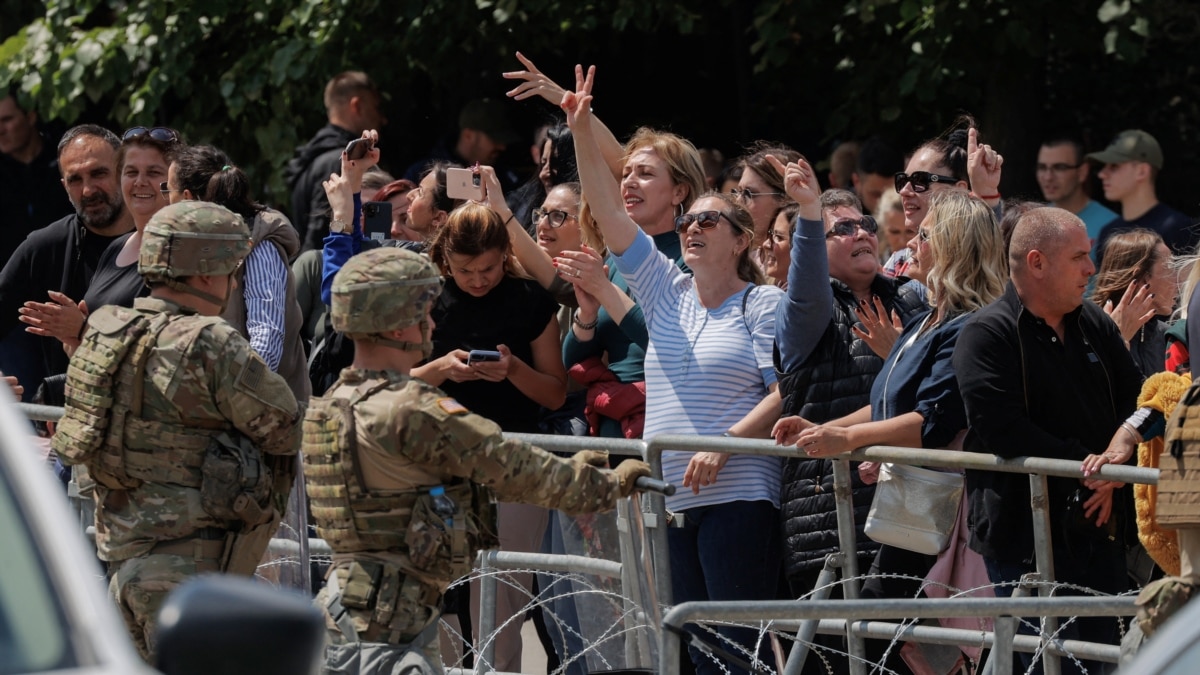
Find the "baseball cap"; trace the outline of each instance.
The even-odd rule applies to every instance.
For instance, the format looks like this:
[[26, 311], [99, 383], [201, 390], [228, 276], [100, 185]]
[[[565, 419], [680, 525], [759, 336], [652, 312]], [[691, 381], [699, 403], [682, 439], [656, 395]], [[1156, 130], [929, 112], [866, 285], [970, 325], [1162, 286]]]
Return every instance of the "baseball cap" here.
[[485, 98], [473, 100], [467, 103], [461, 111], [458, 120], [460, 129], [473, 129], [485, 133], [495, 142], [506, 145], [513, 144], [521, 139], [509, 124], [504, 103], [500, 101]]
[[1119, 133], [1104, 151], [1087, 154], [1087, 159], [1107, 164], [1117, 164], [1132, 161], [1147, 162], [1156, 169], [1161, 169], [1163, 164], [1163, 155], [1160, 145], [1154, 137], [1143, 130], [1133, 129]]

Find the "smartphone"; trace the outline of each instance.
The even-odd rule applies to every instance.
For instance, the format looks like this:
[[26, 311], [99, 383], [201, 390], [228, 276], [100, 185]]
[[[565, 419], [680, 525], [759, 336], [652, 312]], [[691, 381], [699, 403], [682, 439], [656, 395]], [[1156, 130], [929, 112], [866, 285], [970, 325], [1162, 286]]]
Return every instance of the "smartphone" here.
[[468, 365], [480, 362], [492, 362], [499, 361], [502, 355], [498, 351], [484, 350], [470, 350], [468, 357]]
[[370, 201], [362, 204], [363, 224], [363, 231], [366, 238], [383, 241], [391, 238], [392, 218], [391, 214], [392, 204], [386, 201]]
[[452, 199], [482, 201], [485, 197], [480, 175], [469, 169], [462, 169], [452, 168], [446, 170], [446, 195]]
[[364, 158], [373, 148], [373, 141], [369, 138], [360, 138], [349, 142], [345, 149], [345, 153], [350, 160], [358, 160]]

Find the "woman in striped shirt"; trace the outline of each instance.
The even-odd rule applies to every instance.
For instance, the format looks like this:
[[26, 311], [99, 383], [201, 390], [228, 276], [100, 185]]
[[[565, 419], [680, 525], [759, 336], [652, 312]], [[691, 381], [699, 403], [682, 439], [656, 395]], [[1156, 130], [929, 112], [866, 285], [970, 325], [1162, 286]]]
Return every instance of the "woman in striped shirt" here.
[[[655, 247], [651, 239], [627, 214], [624, 195], [606, 166], [593, 130], [590, 106], [592, 73], [585, 79], [577, 69], [578, 92], [569, 93], [562, 102], [576, 141], [577, 161], [585, 196], [605, 239], [646, 318], [650, 338], [645, 363], [647, 390], [645, 438], [665, 433], [766, 437], [780, 410], [772, 361], [775, 309], [783, 291], [762, 283], [761, 274], [749, 257], [754, 241], [751, 215], [727, 195], [709, 192], [674, 219], [685, 262], [695, 276], [686, 274]], [[780, 463], [778, 458], [708, 452], [667, 451], [663, 458], [664, 479], [691, 488], [667, 500], [667, 505], [684, 523], [669, 530], [674, 601], [771, 599], [775, 593], [780, 557], [778, 506]], [[725, 649], [754, 657], [755, 630], [721, 626]], [[699, 674], [722, 672], [722, 665], [694, 650], [691, 655]], [[559, 258], [559, 273], [569, 278], [578, 273], [572, 258]], [[734, 663], [724, 664], [732, 674], [746, 671]]]

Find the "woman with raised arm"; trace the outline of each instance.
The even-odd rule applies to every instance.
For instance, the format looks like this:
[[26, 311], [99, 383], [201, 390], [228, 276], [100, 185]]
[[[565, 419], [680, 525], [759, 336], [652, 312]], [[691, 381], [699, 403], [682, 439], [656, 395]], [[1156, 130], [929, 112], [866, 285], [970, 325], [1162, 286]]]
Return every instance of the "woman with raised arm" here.
[[[673, 220], [685, 262], [694, 274], [689, 277], [668, 257], [656, 249], [650, 236], [633, 217], [642, 201], [641, 172], [650, 168], [635, 154], [626, 165], [624, 182], [619, 187], [606, 167], [592, 127], [591, 96], [594, 67], [585, 78], [577, 66], [577, 91], [564, 95], [563, 106], [575, 136], [578, 165], [586, 199], [618, 266], [645, 315], [650, 338], [645, 361], [647, 396], [645, 437], [667, 433], [764, 437], [779, 413], [771, 355], [776, 305], [783, 292], [765, 284], [750, 257], [754, 226], [750, 214], [727, 195], [707, 193]], [[683, 526], [668, 529], [674, 601], [771, 599], [774, 595], [779, 565], [778, 500], [780, 463], [778, 458], [710, 452], [667, 451], [663, 458], [664, 479], [691, 489], [667, 499], [667, 508], [683, 517]], [[718, 632], [754, 660], [755, 630], [724, 626]], [[699, 673], [745, 672], [731, 663], [719, 663], [693, 649], [691, 655]], [[574, 257], [558, 260], [560, 274], [571, 277], [581, 273]]]
[[[640, 437], [641, 426], [636, 420], [641, 408], [631, 392], [644, 390], [644, 359], [648, 338], [642, 309], [627, 295], [629, 288], [613, 260], [604, 260], [605, 244], [586, 208], [580, 213], [584, 248], [563, 251], [560, 258], [571, 262], [580, 276], [571, 278], [579, 307], [573, 318], [563, 346], [563, 359], [577, 381], [588, 383], [591, 390], [615, 384], [625, 392], [624, 403], [615, 410], [592, 410], [597, 423], [590, 433], [604, 437]], [[684, 212], [704, 189], [704, 172], [695, 146], [678, 136], [641, 127], [623, 148], [601, 121], [592, 116], [591, 131], [601, 162], [613, 177], [621, 177], [621, 195], [628, 217], [650, 236], [656, 248], [682, 267], [682, 252], [672, 219]], [[530, 60], [518, 53], [517, 57], [527, 70], [504, 73], [505, 78], [523, 80], [508, 95], [520, 101], [537, 95], [555, 105], [560, 105], [567, 90], [547, 78]]]
[[[946, 190], [934, 195], [918, 233], [907, 244], [911, 252], [909, 274], [929, 288], [931, 310], [912, 319], [896, 342], [871, 387], [870, 404], [837, 419], [815, 425], [797, 416], [784, 417], [775, 426], [774, 433], [778, 444], [794, 444], [809, 457], [829, 457], [870, 445], [959, 449], [968, 423], [951, 361], [958, 334], [971, 314], [1002, 295], [1007, 272], [1003, 239], [991, 209], [964, 190]], [[938, 558], [885, 545], [880, 548], [871, 567], [871, 578], [863, 585], [864, 598], [913, 598], [925, 585], [910, 578], [892, 578], [885, 575], [906, 575], [923, 579]], [[799, 166], [788, 166], [789, 181], [799, 181]], [[977, 571], [982, 571], [982, 561], [977, 559]], [[889, 667], [904, 668], [895, 661]], [[968, 655], [978, 658], [978, 651]]]
[[[994, 211], [998, 221], [1002, 213], [1002, 203], [999, 187], [1003, 157], [988, 145], [979, 143], [974, 119], [968, 115], [961, 115], [951, 130], [936, 138], [926, 141], [913, 152], [904, 171], [895, 175], [895, 190], [900, 195], [905, 217], [905, 228], [915, 231], [923, 220], [931, 197], [938, 192], [950, 188], [964, 188], [970, 190]], [[903, 248], [894, 252], [882, 269], [889, 276], [907, 276], [909, 249]]]

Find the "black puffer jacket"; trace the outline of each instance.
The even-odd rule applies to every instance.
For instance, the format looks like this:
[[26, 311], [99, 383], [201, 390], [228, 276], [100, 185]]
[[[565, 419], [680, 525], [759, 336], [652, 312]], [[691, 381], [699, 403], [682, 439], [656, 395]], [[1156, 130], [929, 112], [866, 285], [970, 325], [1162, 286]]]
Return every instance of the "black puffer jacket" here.
[[299, 233], [303, 251], [322, 247], [322, 240], [327, 233], [330, 207], [321, 182], [329, 179], [330, 173], [340, 173], [341, 153], [349, 142], [359, 137], [352, 132], [332, 124], [325, 124], [308, 143], [297, 148], [293, 157], [286, 166], [284, 177], [291, 195], [291, 222]]
[[[839, 281], [831, 278], [835, 307], [829, 326], [812, 352], [794, 371], [778, 374], [784, 416], [798, 414], [809, 421], [821, 423], [843, 416], [868, 405], [871, 386], [884, 361], [863, 341], [854, 335], [856, 299], [850, 289]], [[788, 459], [784, 466], [781, 499], [785, 544], [785, 572], [789, 577], [820, 568], [826, 556], [839, 550], [832, 463], [829, 459]], [[914, 316], [927, 309], [923, 292], [904, 278], [892, 279], [879, 275], [872, 284], [872, 292], [879, 297], [889, 312], [895, 310], [905, 324]], [[855, 471], [852, 476], [858, 549], [860, 557], [874, 554], [879, 545], [864, 537], [863, 528], [874, 493], [874, 486], [863, 484]], [[780, 356], [776, 348], [776, 368], [780, 368]]]

